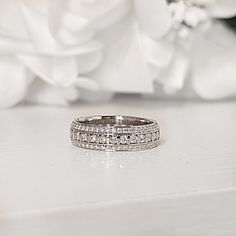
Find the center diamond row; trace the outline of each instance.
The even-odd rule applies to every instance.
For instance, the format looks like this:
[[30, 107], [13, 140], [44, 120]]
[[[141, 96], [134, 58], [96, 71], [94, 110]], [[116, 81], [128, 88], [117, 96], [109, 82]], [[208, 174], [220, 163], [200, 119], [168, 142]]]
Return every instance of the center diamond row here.
[[149, 142], [155, 141], [159, 139], [159, 133], [157, 132], [153, 133], [134, 135], [136, 134], [128, 135], [120, 135], [108, 136], [92, 134], [82, 133], [76, 133], [76, 132], [72, 134], [72, 139], [82, 142], [94, 143], [103, 144], [114, 144], [112, 145], [121, 144], [125, 145], [128, 144], [135, 144]]

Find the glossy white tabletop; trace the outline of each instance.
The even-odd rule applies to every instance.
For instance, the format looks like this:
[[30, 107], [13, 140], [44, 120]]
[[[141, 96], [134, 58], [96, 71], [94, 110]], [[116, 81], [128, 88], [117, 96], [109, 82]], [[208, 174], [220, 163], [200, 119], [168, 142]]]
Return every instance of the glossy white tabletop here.
[[[236, 103], [232, 102], [211, 103], [189, 102], [162, 102], [133, 99], [119, 99], [109, 103], [100, 105], [96, 104], [81, 104], [75, 107], [64, 108], [29, 106], [0, 111], [0, 225], [4, 228], [3, 222], [11, 222], [2, 233], [3, 236], [28, 235], [26, 230], [24, 234], [15, 234], [18, 228], [13, 229], [15, 224], [13, 218], [22, 219], [26, 216], [30, 216], [55, 215], [59, 212], [79, 212], [82, 218], [84, 214], [103, 212], [102, 216], [110, 218], [113, 213], [106, 214], [104, 209], [111, 210], [119, 206], [131, 207], [136, 204], [135, 209], [143, 203], [148, 204], [149, 210], [157, 208], [153, 213], [153, 217], [159, 209], [162, 213], [173, 217], [172, 221], [177, 222], [180, 215], [177, 208], [176, 212], [165, 212], [164, 207], [180, 201], [182, 211], [186, 206], [185, 219], [192, 212], [188, 210], [193, 206], [188, 201], [200, 201], [197, 206], [207, 210], [206, 203], [200, 203], [202, 198], [213, 204], [209, 207], [220, 206], [217, 197], [224, 200], [226, 213], [223, 217], [231, 222], [236, 219], [236, 204], [233, 200], [236, 196]], [[149, 151], [135, 152], [109, 153], [79, 149], [70, 145], [69, 130], [71, 120], [77, 116], [95, 115], [93, 114], [121, 114], [138, 116], [157, 119], [160, 123], [162, 139], [160, 147]], [[120, 227], [128, 228], [127, 235], [145, 235], [128, 227], [127, 222], [123, 222]], [[86, 235], [100, 235], [88, 232], [80, 227], [74, 230], [71, 235], [82, 233]], [[109, 235], [114, 231], [111, 222], [105, 231], [101, 231], [101, 235]], [[52, 229], [43, 235], [64, 235], [63, 230], [56, 233]], [[167, 227], [164, 235], [185, 235], [183, 230], [182, 234], [168, 232]], [[159, 228], [165, 228], [167, 223], [159, 221]], [[223, 235], [235, 235], [236, 229], [232, 226], [231, 233]], [[150, 229], [145, 222], [140, 231]], [[64, 220], [58, 220], [53, 223], [63, 225]], [[152, 230], [149, 235], [157, 235], [158, 231]], [[83, 225], [88, 224], [93, 222], [87, 220]], [[33, 233], [40, 236], [40, 230]], [[207, 235], [219, 235], [215, 232]], [[189, 235], [205, 235], [203, 234], [188, 234]], [[219, 221], [214, 221], [213, 223], [217, 225]], [[119, 231], [126, 236], [125, 231]], [[120, 213], [120, 220], [124, 216]], [[145, 208], [142, 214], [145, 216]]]

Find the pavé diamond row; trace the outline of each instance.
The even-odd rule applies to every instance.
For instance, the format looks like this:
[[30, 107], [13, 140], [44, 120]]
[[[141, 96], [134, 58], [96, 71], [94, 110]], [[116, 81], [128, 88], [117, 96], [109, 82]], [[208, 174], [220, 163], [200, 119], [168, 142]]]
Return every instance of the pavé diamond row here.
[[70, 137], [73, 144], [78, 147], [83, 148], [95, 150], [112, 151], [135, 151], [149, 149], [156, 147], [159, 143], [160, 135], [160, 130], [159, 126], [157, 122], [153, 120], [135, 117], [117, 115], [115, 116], [95, 116], [79, 118], [75, 119], [72, 123], [70, 129]]

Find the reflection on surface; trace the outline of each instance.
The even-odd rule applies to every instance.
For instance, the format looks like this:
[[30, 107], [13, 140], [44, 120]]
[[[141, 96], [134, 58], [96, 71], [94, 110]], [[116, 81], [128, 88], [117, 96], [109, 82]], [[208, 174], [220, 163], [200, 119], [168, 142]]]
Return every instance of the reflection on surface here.
[[159, 147], [151, 150], [134, 152], [113, 152], [93, 151], [84, 149], [73, 148], [72, 153], [73, 162], [80, 168], [85, 169], [89, 168], [104, 169], [113, 168], [118, 169], [122, 169], [127, 168], [125, 169], [142, 168], [150, 168], [154, 162], [158, 161], [159, 157], [158, 153], [160, 146]]

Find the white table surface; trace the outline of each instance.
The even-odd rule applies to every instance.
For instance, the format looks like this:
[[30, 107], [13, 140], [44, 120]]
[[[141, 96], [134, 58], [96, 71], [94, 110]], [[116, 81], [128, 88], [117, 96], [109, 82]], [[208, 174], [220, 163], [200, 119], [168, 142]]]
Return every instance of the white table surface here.
[[[23, 106], [0, 111], [0, 236], [35, 236], [116, 235], [201, 236], [236, 236], [236, 102], [209, 103], [193, 102], [162, 102], [124, 98], [105, 104], [80, 104], [74, 107], [66, 108], [57, 107]], [[162, 137], [161, 146], [156, 149], [140, 152], [107, 153], [96, 151], [83, 150], [72, 146], [69, 139], [69, 127], [73, 117], [100, 114], [123, 114], [154, 118], [158, 119], [161, 125]]]

